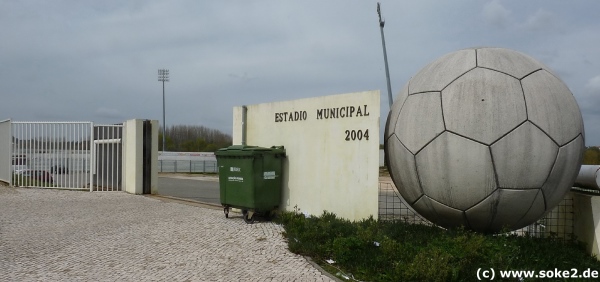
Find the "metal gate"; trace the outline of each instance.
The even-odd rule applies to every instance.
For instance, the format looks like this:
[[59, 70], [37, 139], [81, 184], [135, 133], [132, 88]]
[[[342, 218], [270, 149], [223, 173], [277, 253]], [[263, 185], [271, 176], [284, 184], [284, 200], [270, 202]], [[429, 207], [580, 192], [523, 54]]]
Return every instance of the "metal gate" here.
[[12, 122], [12, 186], [99, 191], [121, 191], [121, 143], [122, 125], [95, 125], [91, 122]]
[[90, 191], [121, 191], [122, 147], [121, 136], [122, 138], [122, 124], [117, 125], [98, 125], [94, 126], [94, 144], [92, 154], [94, 156], [92, 164], [92, 178], [90, 187]]

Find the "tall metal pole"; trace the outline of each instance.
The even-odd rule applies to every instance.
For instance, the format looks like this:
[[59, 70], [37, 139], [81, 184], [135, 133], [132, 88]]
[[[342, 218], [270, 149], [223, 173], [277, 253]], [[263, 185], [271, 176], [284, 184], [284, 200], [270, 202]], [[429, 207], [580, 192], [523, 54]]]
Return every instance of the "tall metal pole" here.
[[166, 136], [166, 131], [165, 110], [165, 82], [169, 82], [169, 70], [167, 69], [159, 69], [158, 72], [158, 81], [162, 81], [163, 87], [163, 134], [162, 151], [165, 152]]
[[165, 143], [166, 135], [166, 129], [165, 110], [165, 82], [163, 79], [162, 83], [163, 89], [163, 96], [162, 94], [163, 102], [163, 137], [162, 148], [163, 154], [165, 151], [165, 147], [166, 141]]
[[393, 102], [391, 88], [390, 78], [388, 64], [385, 40], [383, 28], [384, 28], [385, 22], [381, 17], [380, 7], [380, 3], [378, 1], [377, 6], [377, 12], [379, 16], [379, 22], [382, 41], [384, 59], [386, 75], [387, 83], [388, 98], [390, 110], [391, 111], [392, 106]]

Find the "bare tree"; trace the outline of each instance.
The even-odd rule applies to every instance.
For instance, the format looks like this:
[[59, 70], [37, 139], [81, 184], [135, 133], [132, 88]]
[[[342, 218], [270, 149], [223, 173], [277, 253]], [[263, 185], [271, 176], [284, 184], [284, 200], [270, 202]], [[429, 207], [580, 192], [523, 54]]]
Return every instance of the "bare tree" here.
[[[174, 125], [166, 128], [166, 151], [173, 151], [202, 152], [202, 151], [213, 152], [220, 148], [226, 147], [232, 145], [232, 139], [231, 135], [226, 134], [218, 130], [196, 125]], [[162, 148], [162, 129], [159, 133], [159, 148]]]

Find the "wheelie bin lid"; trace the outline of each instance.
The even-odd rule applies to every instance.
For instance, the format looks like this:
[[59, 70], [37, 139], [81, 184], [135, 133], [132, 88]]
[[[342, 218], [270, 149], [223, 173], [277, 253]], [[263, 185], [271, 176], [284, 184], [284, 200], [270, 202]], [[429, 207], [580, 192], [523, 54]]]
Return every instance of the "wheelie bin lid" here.
[[269, 148], [256, 146], [242, 145], [233, 145], [226, 148], [223, 148], [216, 151], [215, 154], [217, 157], [222, 156], [233, 156], [231, 157], [240, 156], [252, 156], [257, 155], [268, 154], [285, 155], [285, 150], [284, 146], [273, 146]]

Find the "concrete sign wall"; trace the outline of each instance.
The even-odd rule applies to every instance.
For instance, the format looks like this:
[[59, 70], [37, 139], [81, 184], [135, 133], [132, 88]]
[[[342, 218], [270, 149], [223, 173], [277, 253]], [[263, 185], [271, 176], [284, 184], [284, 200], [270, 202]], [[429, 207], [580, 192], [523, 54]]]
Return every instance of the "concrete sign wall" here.
[[[286, 146], [287, 158], [284, 164], [284, 175], [281, 207], [288, 211], [298, 210], [313, 215], [320, 215], [325, 210], [347, 219], [358, 220], [372, 216], [377, 219], [378, 211], [378, 191], [380, 96], [379, 91], [362, 92], [247, 106], [247, 145], [267, 147], [278, 145]], [[242, 107], [235, 107], [233, 115], [233, 144], [242, 144]]]

